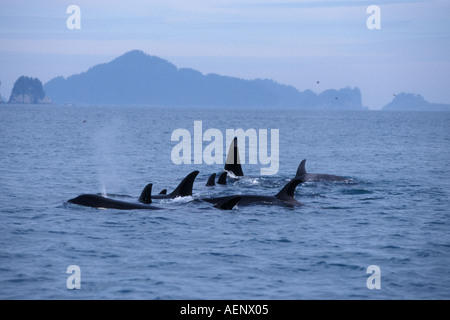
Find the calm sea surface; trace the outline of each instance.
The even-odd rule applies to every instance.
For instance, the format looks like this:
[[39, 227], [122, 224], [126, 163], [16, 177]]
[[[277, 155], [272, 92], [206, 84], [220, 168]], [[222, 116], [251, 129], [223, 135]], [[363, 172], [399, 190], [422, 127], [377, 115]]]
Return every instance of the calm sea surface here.
[[[450, 113], [403, 113], [370, 111], [350, 112], [309, 112], [288, 110], [226, 109], [172, 109], [137, 107], [17, 106], [4, 104], [0, 108], [0, 299], [450, 299]], [[260, 176], [261, 164], [242, 166], [247, 178], [224, 186], [204, 187], [209, 174], [222, 171], [222, 165], [174, 165], [171, 160], [171, 150], [178, 143], [171, 141], [172, 132], [179, 127], [192, 132], [196, 120], [202, 121], [203, 132], [210, 128], [219, 129], [225, 137], [226, 129], [280, 129], [279, 170], [275, 176]], [[301, 159], [307, 159], [306, 167], [309, 172], [334, 174], [352, 178], [353, 182], [310, 182], [297, 186], [295, 197], [306, 206], [295, 208], [268, 206], [239, 207], [230, 211], [219, 210], [196, 198], [236, 193], [274, 195], [294, 176]], [[130, 196], [133, 202], [147, 183], [153, 182], [154, 194], [165, 188], [173, 190], [185, 175], [194, 170], [199, 170], [192, 197], [153, 201], [164, 210], [144, 211], [99, 210], [68, 204], [67, 200], [83, 193], [101, 193]], [[69, 265], [78, 265], [81, 271], [81, 290], [69, 290], [66, 284]], [[379, 266], [381, 289], [367, 289], [367, 268], [372, 265]]]

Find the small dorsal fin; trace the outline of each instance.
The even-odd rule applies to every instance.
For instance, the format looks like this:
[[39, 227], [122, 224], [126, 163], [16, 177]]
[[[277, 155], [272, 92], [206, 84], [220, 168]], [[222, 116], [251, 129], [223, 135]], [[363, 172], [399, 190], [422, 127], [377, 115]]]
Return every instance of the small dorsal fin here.
[[236, 176], [244, 176], [242, 169], [240, 160], [239, 155], [238, 143], [238, 139], [239, 138], [235, 137], [230, 145], [229, 150], [227, 156], [226, 163], [224, 168], [226, 171], [230, 171]]
[[227, 183], [227, 177], [228, 173], [229, 172], [226, 171], [222, 172], [218, 179], [217, 184], [224, 185], [228, 184]]
[[216, 173], [212, 173], [214, 174], [211, 174], [207, 181], [206, 186], [213, 186], [215, 185], [215, 181]]
[[301, 182], [301, 180], [299, 179], [294, 178], [284, 186], [282, 190], [276, 195], [277, 198], [281, 200], [288, 200], [294, 198], [294, 193], [296, 188]]
[[165, 194], [163, 195], [167, 194], [167, 189], [165, 189], [161, 190], [162, 191], [158, 194]]
[[196, 177], [199, 173], [199, 171], [193, 171], [184, 178], [177, 187], [170, 195], [172, 197], [178, 197], [191, 196], [192, 194], [193, 184]]
[[139, 201], [142, 203], [146, 204], [150, 204], [152, 203], [151, 196], [152, 188], [152, 184], [150, 183], [146, 185], [146, 186], [143, 190], [140, 196]]
[[303, 160], [302, 160], [297, 170], [296, 177], [294, 178], [299, 178], [303, 177], [306, 173], [305, 165], [306, 161], [306, 159], [305, 159]]
[[227, 198], [213, 206], [214, 207], [225, 210], [232, 210], [235, 206], [242, 198], [242, 196], [233, 196], [235, 197]]

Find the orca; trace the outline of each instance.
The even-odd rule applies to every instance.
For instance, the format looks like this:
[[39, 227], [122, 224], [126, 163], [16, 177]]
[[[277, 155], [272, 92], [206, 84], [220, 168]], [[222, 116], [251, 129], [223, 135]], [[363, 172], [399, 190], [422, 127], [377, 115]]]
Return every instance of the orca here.
[[[132, 210], [137, 209], [158, 210], [162, 208], [151, 205], [152, 201], [152, 197], [151, 193], [152, 189], [152, 183], [146, 185], [141, 194], [139, 198], [140, 203], [127, 202], [110, 198], [105, 197], [97, 194], [83, 194], [75, 198], [68, 200], [69, 203], [75, 204], [83, 206], [101, 209], [109, 209]], [[230, 210], [241, 200], [241, 196], [235, 196], [218, 202], [213, 207], [224, 210]]]
[[[143, 190], [139, 199], [143, 204], [150, 204], [152, 198], [159, 198], [157, 199], [166, 198], [172, 198], [184, 196], [191, 196], [192, 194], [193, 182], [200, 171], [194, 171], [185, 177], [175, 190], [169, 195], [163, 194], [151, 196], [152, 183], [148, 184]], [[241, 196], [237, 195], [237, 196], [227, 198], [214, 204], [214, 207], [220, 209], [225, 210], [229, 210], [233, 209], [236, 204], [241, 200]], [[215, 174], [210, 175], [215, 177]], [[167, 197], [161, 197], [165, 195]]]
[[236, 177], [240, 177], [244, 176], [239, 156], [238, 141], [238, 137], [235, 137], [230, 145], [225, 165], [224, 170], [229, 172], [231, 173]]
[[167, 189], [162, 189], [164, 190], [161, 190], [159, 194], [167, 194]]
[[195, 179], [199, 173], [199, 171], [193, 171], [184, 178], [177, 187], [176, 189], [169, 194], [165, 193], [165, 194], [160, 193], [160, 194], [152, 196], [152, 199], [172, 199], [178, 197], [192, 196], [192, 194], [193, 184]]
[[148, 184], [144, 189], [141, 194], [140, 199], [142, 203], [137, 203], [127, 202], [110, 198], [105, 197], [101, 195], [95, 194], [83, 194], [75, 198], [68, 200], [69, 203], [75, 204], [83, 206], [105, 209], [115, 209], [126, 210], [139, 209], [156, 210], [161, 208], [151, 205], [151, 194], [152, 184]]
[[144, 204], [151, 204], [152, 202], [152, 194], [151, 196], [152, 188], [152, 184], [150, 183], [151, 184], [147, 184], [141, 193], [140, 197], [139, 198], [139, 202], [143, 203]]
[[[228, 172], [227, 171], [223, 171], [220, 175], [217, 181], [217, 184], [224, 185], [228, 184], [227, 183], [227, 176]], [[216, 175], [216, 173], [212, 173], [214, 174], [211, 174], [207, 181], [207, 182], [205, 186], [211, 187], [209, 186], [214, 186], [216, 185], [215, 181]]]
[[218, 203], [214, 205], [214, 207], [219, 209], [226, 210], [232, 210], [236, 205], [243, 197], [239, 195], [231, 197], [230, 197], [218, 202]]
[[336, 182], [341, 181], [347, 181], [351, 180], [344, 177], [328, 174], [307, 173], [305, 167], [306, 159], [305, 159], [303, 160], [302, 160], [298, 168], [295, 178], [301, 180], [302, 183], [308, 181], [332, 181]]
[[213, 173], [208, 179], [206, 185], [207, 186], [213, 186], [215, 185], [215, 181], [216, 173]]
[[96, 208], [103, 209], [119, 209], [123, 210], [142, 209], [161, 209], [157, 207], [140, 203], [132, 203], [105, 197], [97, 194], [83, 194], [75, 198], [68, 200], [69, 203], [71, 203], [83, 206]]
[[296, 188], [301, 182], [301, 180], [294, 178], [285, 185], [279, 193], [273, 196], [255, 195], [233, 195], [217, 197], [207, 198], [202, 198], [201, 200], [217, 205], [223, 204], [224, 202], [231, 201], [229, 202], [236, 201], [237, 196], [242, 198], [236, 203], [240, 206], [246, 206], [255, 204], [270, 205], [278, 205], [299, 206], [304, 205], [298, 201], [294, 197], [294, 193]]
[[228, 172], [227, 171], [223, 171], [219, 177], [217, 183], [218, 184], [222, 185], [226, 185], [227, 184], [227, 180], [226, 180]]

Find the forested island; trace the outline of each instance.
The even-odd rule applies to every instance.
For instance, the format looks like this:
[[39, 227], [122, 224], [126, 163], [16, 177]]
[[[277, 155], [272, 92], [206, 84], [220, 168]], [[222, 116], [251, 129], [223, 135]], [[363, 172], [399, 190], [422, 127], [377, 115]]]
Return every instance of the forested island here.
[[392, 102], [384, 106], [383, 110], [390, 111], [450, 111], [450, 104], [445, 104], [431, 103], [425, 100], [425, 98], [419, 94], [407, 93], [400, 93], [395, 96]]
[[205, 74], [189, 68], [178, 68], [170, 62], [155, 56], [150, 56], [139, 50], [135, 50], [126, 53], [110, 62], [94, 66], [85, 72], [67, 77], [56, 77], [45, 84], [44, 89], [55, 103], [97, 105], [95, 104], [125, 105], [189, 106], [222, 107], [279, 107], [309, 109], [359, 110], [363, 109], [360, 88], [345, 88], [338, 90], [331, 89], [318, 94], [310, 90], [300, 91], [293, 87], [267, 79], [248, 80], [214, 74]]

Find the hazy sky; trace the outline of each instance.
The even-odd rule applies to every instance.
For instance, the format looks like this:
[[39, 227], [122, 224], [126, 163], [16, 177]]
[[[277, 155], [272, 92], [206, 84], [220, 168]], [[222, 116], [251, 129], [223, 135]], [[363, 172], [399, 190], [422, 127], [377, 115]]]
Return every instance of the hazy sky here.
[[[37, 77], [44, 83], [59, 75], [67, 76], [85, 71], [95, 64], [107, 62], [128, 51], [136, 49], [167, 59], [179, 67], [190, 67], [205, 73], [215, 73], [248, 79], [269, 78], [278, 82], [291, 85], [302, 91], [309, 88], [318, 93], [330, 88], [338, 89], [346, 86], [359, 87], [362, 92], [363, 104], [372, 109], [379, 109], [392, 100], [394, 93], [411, 92], [422, 94], [429, 102], [450, 103], [450, 0], [444, 0], [357, 0], [300, 0], [296, 1], [286, 0], [221, 0], [217, 1], [193, 0], [106, 1], [66, 0], [0, 0], [0, 94], [8, 99], [15, 80], [22, 75]], [[77, 4], [81, 10], [81, 30], [69, 30], [66, 25], [68, 5]], [[370, 15], [366, 11], [369, 5], [378, 5], [381, 10], [381, 29], [369, 30], [365, 24]]]

